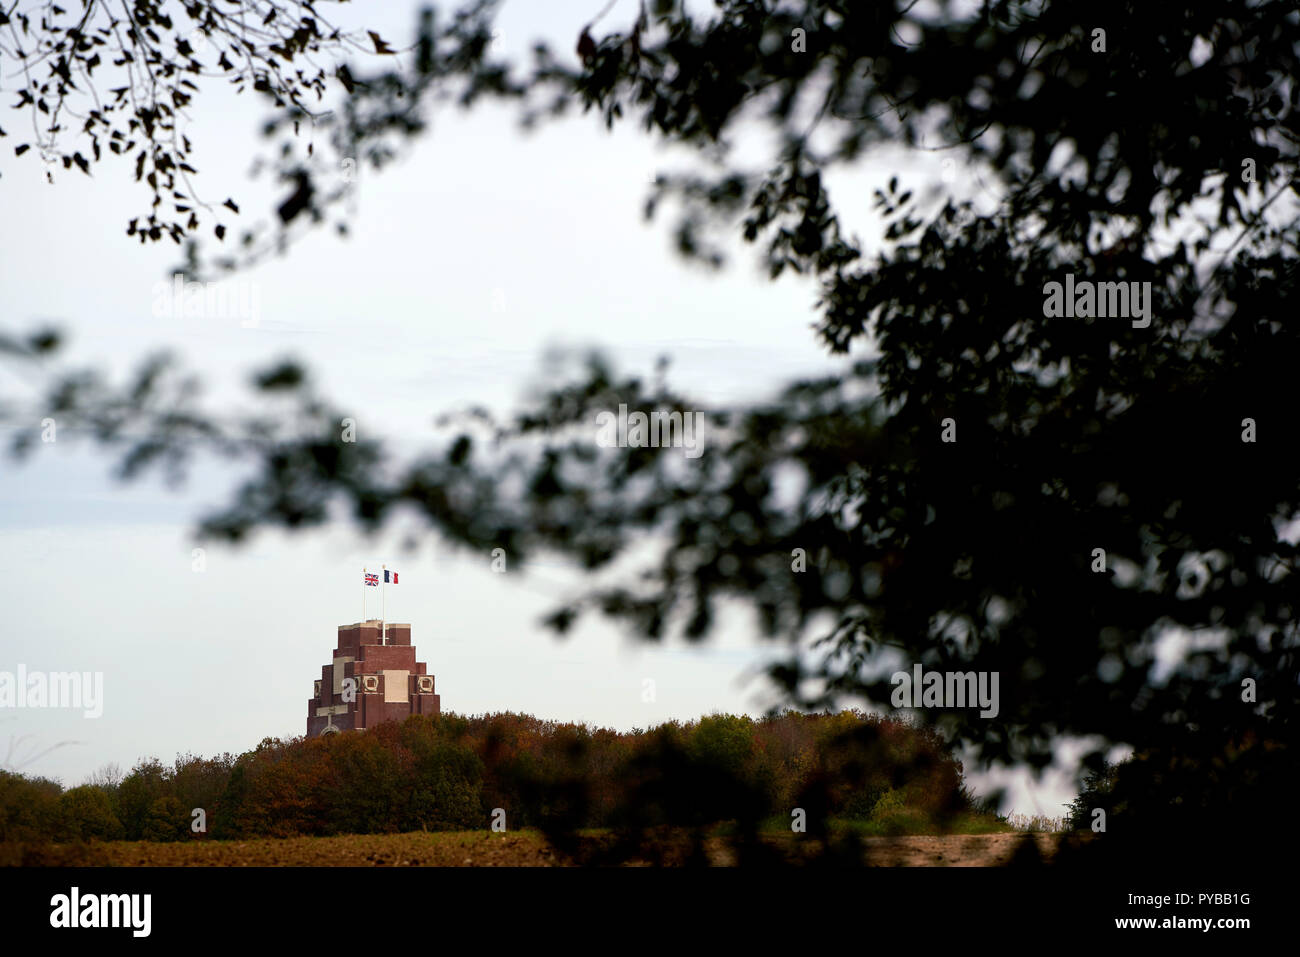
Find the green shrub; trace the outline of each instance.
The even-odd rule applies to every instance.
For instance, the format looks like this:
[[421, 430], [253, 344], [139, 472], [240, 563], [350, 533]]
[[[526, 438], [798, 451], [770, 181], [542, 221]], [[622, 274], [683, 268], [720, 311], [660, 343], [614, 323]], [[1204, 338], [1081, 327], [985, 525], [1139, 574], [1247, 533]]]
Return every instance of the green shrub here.
[[139, 762], [123, 780], [118, 790], [120, 811], [119, 816], [128, 840], [146, 839], [145, 832], [150, 820], [150, 814], [156, 802], [169, 793], [167, 782], [168, 771], [157, 759], [147, 759]]
[[85, 785], [65, 791], [59, 799], [60, 811], [60, 836], [65, 840], [81, 841], [94, 840], [116, 840], [124, 836], [124, 829], [115, 811], [113, 795], [107, 790], [100, 787]]
[[843, 818], [855, 820], [869, 820], [872, 816], [879, 801], [889, 789], [873, 783], [864, 786], [855, 791], [845, 804], [840, 814]]
[[1111, 797], [1117, 781], [1120, 765], [1104, 762], [1100, 770], [1086, 775], [1078, 797], [1069, 806], [1067, 825], [1072, 830], [1086, 830], [1090, 828], [1093, 820], [1092, 813], [1094, 808], [1100, 807], [1109, 809], [1111, 805]]
[[148, 810], [142, 830], [142, 839], [150, 841], [167, 842], [187, 839], [190, 833], [191, 812], [175, 796], [165, 795], [155, 799]]
[[411, 790], [405, 813], [404, 829], [464, 829], [482, 826], [485, 816], [482, 798], [483, 762], [468, 744], [450, 739], [448, 735], [440, 735], [436, 726], [427, 723], [404, 729], [403, 738], [411, 753]]
[[22, 775], [0, 770], [0, 843], [48, 840], [58, 827], [61, 786], [56, 782], [41, 778], [28, 778]]
[[882, 793], [873, 807], [871, 815], [872, 820], [879, 821], [897, 812], [905, 810], [907, 804], [905, 796], [902, 791], [891, 788]]

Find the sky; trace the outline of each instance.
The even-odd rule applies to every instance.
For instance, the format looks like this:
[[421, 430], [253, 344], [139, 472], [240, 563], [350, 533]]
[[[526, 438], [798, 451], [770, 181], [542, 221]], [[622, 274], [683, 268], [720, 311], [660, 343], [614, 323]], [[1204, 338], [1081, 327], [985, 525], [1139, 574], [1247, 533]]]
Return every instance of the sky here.
[[[95, 165], [92, 178], [59, 170], [51, 187], [38, 160], [0, 149], [0, 310], [7, 331], [53, 322], [68, 336], [68, 359], [125, 374], [148, 352], [167, 347], [202, 376], [213, 403], [238, 405], [250, 373], [288, 355], [303, 361], [324, 394], [355, 418], [358, 429], [410, 452], [435, 438], [435, 416], [479, 404], [504, 413], [521, 404], [549, 349], [602, 347], [623, 370], [650, 375], [660, 354], [670, 356], [670, 386], [709, 404], [765, 397], [789, 379], [829, 373], [837, 366], [812, 335], [817, 287], [799, 276], [768, 282], [751, 249], [738, 248], [729, 270], [710, 274], [682, 262], [671, 249], [671, 211], [646, 224], [641, 211], [655, 174], [694, 168], [691, 156], [661, 148], [634, 125], [609, 133], [596, 117], [577, 115], [524, 136], [511, 109], [487, 105], [468, 113], [443, 108], [407, 156], [382, 173], [361, 170], [351, 239], [320, 229], [289, 251], [240, 275], [258, 291], [259, 322], [154, 315], [155, 288], [180, 260], [172, 244], [139, 245], [124, 228], [149, 202], [123, 162]], [[195, 520], [225, 502], [237, 474], [221, 463], [205, 462], [179, 490], [151, 479], [125, 486], [110, 479], [111, 463], [73, 436], [42, 446], [27, 464], [0, 466], [0, 669], [103, 672], [103, 714], [93, 719], [66, 709], [0, 709], [0, 762], [72, 786], [108, 762], [127, 770], [141, 758], [245, 752], [264, 738], [302, 734], [313, 682], [330, 658], [339, 625], [378, 615], [374, 589], [365, 597], [361, 569], [386, 564], [402, 577], [384, 596], [387, 619], [412, 623], [412, 641], [437, 682], [443, 709], [467, 714], [507, 710], [626, 729], [721, 711], [759, 715], [776, 699], [757, 673], [776, 651], [756, 641], [751, 620], [732, 614], [707, 645], [640, 646], [608, 623], [587, 619], [564, 641], [539, 626], [541, 616], [581, 584], [573, 569], [545, 561], [523, 577], [493, 573], [489, 556], [452, 551], [421, 528], [414, 554], [397, 544], [406, 527], [372, 540], [342, 526], [294, 536], [266, 531], [238, 550], [193, 540]], [[244, 224], [266, 215], [285, 188], [247, 177], [260, 151], [260, 107], [211, 85], [187, 123], [205, 199], [238, 198]], [[827, 182], [848, 223], [871, 236], [871, 190], [898, 174], [923, 187], [940, 176], [936, 155], [881, 152]], [[504, 3], [498, 44], [517, 55], [540, 35], [566, 53], [599, 3]], [[1075, 791], [1064, 765], [1034, 783], [1026, 774], [984, 773], [967, 762], [977, 791], [1009, 785], [1004, 811], [1059, 816]], [[343, 7], [341, 22], [375, 29], [399, 46], [415, 27], [415, 6], [398, 2]], [[31, 381], [0, 364], [6, 390], [30, 396]], [[631, 3], [620, 0], [602, 24], [613, 30], [631, 19]], [[0, 68], [0, 102], [17, 81]]]

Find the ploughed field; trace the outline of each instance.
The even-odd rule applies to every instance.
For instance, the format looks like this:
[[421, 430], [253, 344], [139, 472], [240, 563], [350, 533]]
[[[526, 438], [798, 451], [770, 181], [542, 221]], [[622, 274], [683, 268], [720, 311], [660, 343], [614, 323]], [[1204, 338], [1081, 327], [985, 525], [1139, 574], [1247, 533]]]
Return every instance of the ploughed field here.
[[[524, 830], [516, 832], [467, 831], [223, 841], [207, 840], [173, 843], [109, 842], [80, 845], [0, 845], [0, 865], [42, 866], [565, 866], [575, 859], [553, 848], [539, 832]], [[997, 833], [930, 836], [863, 837], [864, 863], [880, 866], [1006, 866], [1028, 854], [1049, 864], [1065, 841], [1087, 839], [1060, 833]], [[632, 856], [630, 864], [684, 864], [691, 861], [690, 832], [677, 829], [662, 831], [644, 845], [645, 854]], [[761, 840], [794, 865], [820, 846], [806, 835], [765, 834]], [[710, 864], [726, 866], [736, 863], [734, 852], [722, 838], [708, 838], [704, 845]], [[613, 843], [612, 834], [593, 830], [584, 834], [579, 854], [585, 855]]]

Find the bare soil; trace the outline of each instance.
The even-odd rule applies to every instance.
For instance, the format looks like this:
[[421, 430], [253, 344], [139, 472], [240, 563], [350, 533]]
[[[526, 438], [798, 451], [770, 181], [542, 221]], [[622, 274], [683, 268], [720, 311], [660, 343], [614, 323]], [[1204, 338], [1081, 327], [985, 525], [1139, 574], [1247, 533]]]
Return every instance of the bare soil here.
[[[220, 841], [201, 839], [181, 843], [114, 842], [79, 845], [0, 845], [0, 864], [11, 866], [434, 866], [446, 867], [517, 866], [562, 866], [571, 860], [553, 848], [540, 833], [526, 830], [510, 833], [479, 831]], [[1070, 835], [1014, 832], [974, 835], [871, 837], [862, 839], [864, 863], [887, 867], [1006, 866], [1027, 859], [1050, 864]], [[689, 834], [665, 835], [646, 857], [632, 864], [684, 864], [689, 858]], [[763, 840], [783, 858], [795, 864], [811, 856], [818, 845], [800, 835], [765, 835]], [[725, 841], [711, 837], [704, 844], [711, 865], [733, 866], [736, 855]], [[593, 845], [608, 844], [608, 839], [596, 834], [586, 839]]]

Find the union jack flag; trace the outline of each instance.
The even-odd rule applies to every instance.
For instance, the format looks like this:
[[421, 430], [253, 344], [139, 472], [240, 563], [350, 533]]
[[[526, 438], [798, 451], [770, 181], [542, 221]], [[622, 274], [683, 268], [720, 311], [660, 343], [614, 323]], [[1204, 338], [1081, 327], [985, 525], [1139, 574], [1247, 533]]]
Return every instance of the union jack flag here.
[[370, 586], [377, 587], [379, 583], [379, 578], [377, 573], [369, 573], [365, 573], [365, 585]]

